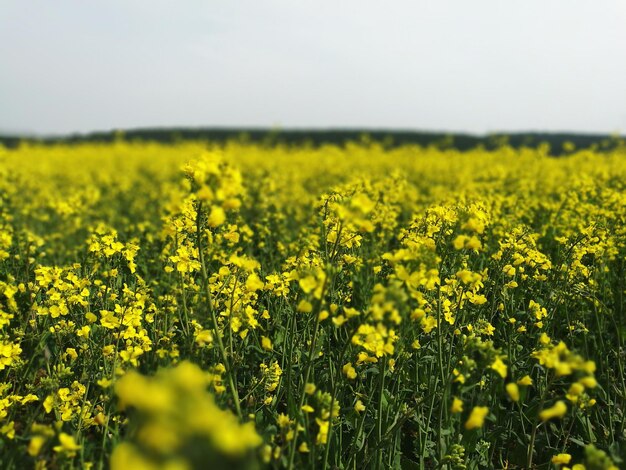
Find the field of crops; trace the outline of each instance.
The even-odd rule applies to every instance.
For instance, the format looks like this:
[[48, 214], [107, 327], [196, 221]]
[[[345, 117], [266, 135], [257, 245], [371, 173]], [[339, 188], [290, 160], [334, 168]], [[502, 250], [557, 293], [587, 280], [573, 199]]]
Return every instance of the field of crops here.
[[618, 469], [626, 452], [626, 306], [626, 146], [606, 152], [580, 151], [556, 159], [544, 148], [462, 152], [412, 147], [386, 149], [374, 143], [314, 148], [265, 147], [238, 142], [214, 148], [200, 143], [159, 144], [120, 143], [22, 147], [0, 151], [0, 468], [188, 469], [239, 468]]

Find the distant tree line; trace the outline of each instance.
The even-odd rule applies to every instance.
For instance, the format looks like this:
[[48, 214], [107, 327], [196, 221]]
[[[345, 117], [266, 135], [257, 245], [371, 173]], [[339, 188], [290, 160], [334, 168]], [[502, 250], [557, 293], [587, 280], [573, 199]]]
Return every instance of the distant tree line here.
[[284, 145], [303, 145], [317, 147], [329, 144], [344, 145], [350, 142], [377, 142], [386, 147], [394, 147], [406, 145], [433, 146], [440, 148], [454, 148], [460, 150], [467, 150], [478, 148], [493, 149], [507, 144], [515, 148], [526, 147], [534, 148], [548, 143], [551, 155], [561, 155], [569, 153], [574, 149], [582, 149], [609, 150], [626, 143], [623, 137], [597, 134], [551, 133], [502, 133], [483, 136], [458, 133], [454, 134], [434, 132], [391, 130], [334, 129], [326, 130], [311, 129], [295, 130], [285, 130], [253, 128], [146, 128], [144, 129], [118, 130], [69, 135], [58, 137], [32, 137], [0, 135], [0, 143], [8, 148], [14, 148], [22, 142], [33, 142], [52, 145], [60, 143], [111, 142], [118, 140], [169, 143], [192, 140], [222, 143], [229, 141], [251, 142], [267, 146]]

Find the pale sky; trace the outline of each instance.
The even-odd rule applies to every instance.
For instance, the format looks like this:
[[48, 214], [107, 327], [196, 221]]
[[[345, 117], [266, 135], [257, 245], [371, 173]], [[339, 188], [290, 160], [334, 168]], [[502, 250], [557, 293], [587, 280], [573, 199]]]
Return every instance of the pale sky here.
[[461, 131], [476, 133], [506, 131], [626, 132], [626, 1], [622, 0], [238, 0], [91, 0], [0, 0], [0, 132], [16, 131], [49, 134], [155, 126], [229, 126], [299, 128], [356, 128]]

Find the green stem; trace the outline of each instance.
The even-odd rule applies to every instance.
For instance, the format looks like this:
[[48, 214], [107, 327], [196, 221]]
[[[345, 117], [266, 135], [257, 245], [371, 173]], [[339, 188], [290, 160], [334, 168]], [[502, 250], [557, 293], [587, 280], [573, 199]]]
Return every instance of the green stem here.
[[[313, 356], [315, 349], [317, 336], [320, 324], [319, 315], [329, 276], [327, 273], [323, 284], [320, 297], [318, 300], [317, 305], [313, 312], [315, 316], [315, 324], [309, 348], [307, 360], [307, 365], [305, 371], [304, 379], [301, 387], [299, 403], [297, 412], [301, 415], [302, 406], [304, 405], [305, 395], [306, 397], [305, 389], [306, 385], [309, 381], [309, 379], [313, 362]], [[293, 469], [293, 466], [297, 444], [298, 426], [296, 426], [293, 439], [290, 450], [288, 469]]]
[[241, 420], [242, 416], [238, 391], [232, 375], [232, 366], [228, 357], [219, 331], [219, 327], [214, 307], [212, 301], [208, 276], [203, 251], [201, 229], [201, 223], [202, 203], [199, 203], [197, 211], [197, 244], [203, 284], [208, 308], [211, 318], [219, 351], [226, 370], [230, 390], [232, 395], [237, 415]]
[[377, 443], [379, 447], [376, 454], [377, 455], [376, 470], [380, 469], [382, 464], [382, 446], [379, 445], [382, 441], [383, 434], [382, 411], [383, 406], [384, 384], [384, 379], [386, 367], [386, 362], [383, 357], [381, 369], [380, 374], [379, 397], [378, 409], [377, 414]]
[[329, 423], [328, 437], [328, 441], [325, 450], [323, 463], [322, 468], [326, 470], [329, 454], [330, 446], [330, 442], [332, 434], [333, 429], [332, 420], [332, 412], [334, 404], [336, 399], [336, 395], [341, 379], [342, 368], [342, 364], [345, 358], [345, 354], [351, 342], [350, 340], [357, 330], [355, 328], [349, 335], [345, 344], [341, 352], [336, 371], [336, 377], [335, 381], [332, 386], [330, 408], [331, 413], [331, 417]]
[[[537, 429], [543, 424], [535, 422], [532, 429], [531, 436], [528, 448], [527, 459], [527, 468], [532, 468], [533, 455]], [[539, 406], [538, 408], [540, 413], [543, 408], [548, 391], [553, 380], [547, 380], [546, 387], [541, 396]]]

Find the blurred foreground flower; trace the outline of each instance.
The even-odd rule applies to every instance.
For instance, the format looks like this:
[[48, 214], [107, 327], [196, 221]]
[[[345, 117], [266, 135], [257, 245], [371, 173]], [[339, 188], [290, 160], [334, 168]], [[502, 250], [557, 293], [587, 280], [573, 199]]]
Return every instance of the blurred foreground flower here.
[[251, 468], [253, 459], [252, 451], [263, 442], [251, 422], [242, 425], [231, 412], [220, 409], [215, 403], [212, 395], [206, 391], [211, 376], [192, 363], [182, 362], [176, 368], [160, 370], [154, 377], [146, 377], [132, 370], [117, 382], [115, 387], [121, 409], [129, 409], [130, 426], [126, 441], [116, 446], [111, 459], [111, 469], [116, 470], [135, 468], [147, 469], [166, 468], [187, 469], [204, 468]]

